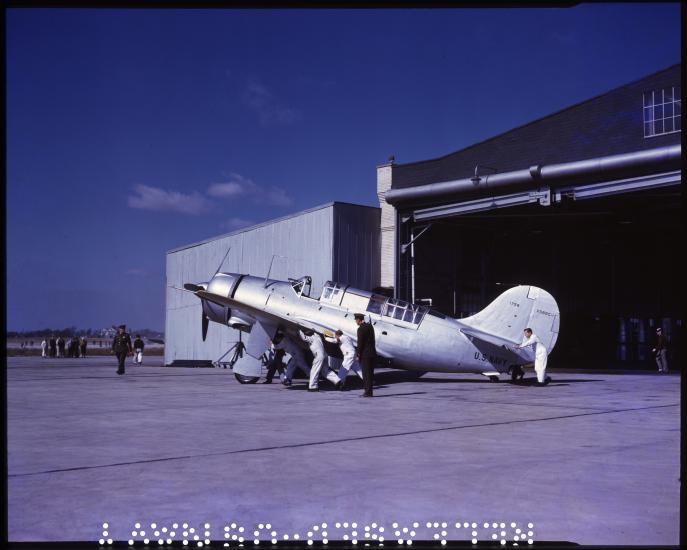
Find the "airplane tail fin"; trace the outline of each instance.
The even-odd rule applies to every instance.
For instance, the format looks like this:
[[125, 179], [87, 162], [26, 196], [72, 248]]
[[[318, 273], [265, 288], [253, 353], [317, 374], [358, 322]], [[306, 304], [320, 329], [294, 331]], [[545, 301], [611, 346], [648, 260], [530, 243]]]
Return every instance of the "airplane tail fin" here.
[[550, 293], [538, 287], [527, 285], [521, 285], [509, 289], [500, 295], [484, 309], [476, 314], [460, 320], [460, 322], [479, 331], [519, 344], [523, 338], [523, 330], [530, 327], [550, 353], [557, 340], [559, 330], [560, 316], [558, 305]]

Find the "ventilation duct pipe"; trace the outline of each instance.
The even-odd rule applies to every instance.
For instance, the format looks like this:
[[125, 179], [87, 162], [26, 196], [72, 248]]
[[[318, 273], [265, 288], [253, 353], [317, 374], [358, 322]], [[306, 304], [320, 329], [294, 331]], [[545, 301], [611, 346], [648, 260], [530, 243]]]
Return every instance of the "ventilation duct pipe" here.
[[644, 171], [660, 169], [679, 169], [681, 160], [681, 144], [659, 148], [565, 163], [546, 165], [536, 165], [526, 169], [503, 173], [397, 189], [390, 189], [385, 194], [386, 202], [393, 205], [401, 203], [438, 202], [468, 193], [484, 195], [486, 191], [511, 189], [533, 184], [553, 186], [557, 183], [568, 183], [582, 177], [598, 182], [608, 179], [621, 172], [628, 171]]

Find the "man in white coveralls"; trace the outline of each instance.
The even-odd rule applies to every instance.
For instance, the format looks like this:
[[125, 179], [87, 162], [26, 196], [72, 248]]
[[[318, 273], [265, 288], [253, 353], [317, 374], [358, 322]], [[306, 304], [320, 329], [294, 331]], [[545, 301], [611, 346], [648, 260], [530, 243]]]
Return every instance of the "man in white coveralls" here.
[[[313, 392], [319, 391], [318, 384], [320, 371], [327, 356], [322, 339], [317, 333], [311, 331], [307, 334], [299, 330], [300, 337], [308, 344], [313, 355], [313, 360], [312, 367], [310, 371], [310, 378], [308, 391]], [[329, 381], [336, 385], [340, 382], [339, 377], [331, 371], [328, 371], [326, 376]]]
[[519, 346], [514, 346], [515, 349], [521, 349], [532, 345], [535, 357], [534, 367], [537, 375], [538, 385], [545, 385], [549, 383], [552, 378], [545, 376], [548, 354], [545, 347], [537, 336], [533, 332], [531, 328], [526, 328], [524, 331], [524, 338], [522, 344]]
[[326, 340], [339, 345], [343, 356], [343, 362], [338, 374], [341, 380], [339, 388], [341, 391], [345, 391], [345, 381], [348, 374], [352, 369], [362, 380], [363, 377], [360, 366], [356, 359], [355, 352], [355, 346], [352, 339], [348, 336], [344, 334], [341, 330], [336, 330], [334, 338], [325, 337]]

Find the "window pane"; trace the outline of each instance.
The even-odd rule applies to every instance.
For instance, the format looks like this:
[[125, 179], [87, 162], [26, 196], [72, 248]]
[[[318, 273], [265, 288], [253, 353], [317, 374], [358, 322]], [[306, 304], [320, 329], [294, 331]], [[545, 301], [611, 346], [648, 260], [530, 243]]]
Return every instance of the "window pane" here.
[[664, 121], [665, 127], [664, 131], [667, 133], [668, 132], [672, 132], [673, 130], [673, 118], [666, 118]]
[[403, 318], [404, 321], [411, 323], [413, 322], [414, 312], [411, 310], [409, 309], [405, 311], [405, 314]]
[[332, 289], [330, 288], [326, 288], [323, 294], [323, 299], [328, 300], [331, 294]]
[[652, 134], [651, 130], [652, 124], [650, 123], [645, 123], [644, 126], [644, 136], [646, 137], [650, 137]]
[[673, 116], [674, 107], [674, 103], [671, 102], [664, 105], [664, 116], [665, 118], [669, 118]]
[[674, 115], [676, 116], [680, 116], [681, 114], [681, 101], [678, 101], [674, 103]]
[[644, 121], [647, 122], [652, 120], [653, 110], [651, 107], [645, 107], [644, 110]]
[[395, 311], [394, 316], [397, 319], [402, 320], [405, 311], [403, 308], [397, 307]]
[[680, 131], [681, 129], [681, 118], [676, 117], [674, 120], [675, 125], [675, 129], [676, 131]]
[[656, 120], [654, 123], [654, 133], [658, 135], [664, 133], [663, 120], [664, 119], [659, 119], [661, 120]]
[[654, 108], [654, 120], [657, 120], [663, 118], [663, 105], [655, 105]]

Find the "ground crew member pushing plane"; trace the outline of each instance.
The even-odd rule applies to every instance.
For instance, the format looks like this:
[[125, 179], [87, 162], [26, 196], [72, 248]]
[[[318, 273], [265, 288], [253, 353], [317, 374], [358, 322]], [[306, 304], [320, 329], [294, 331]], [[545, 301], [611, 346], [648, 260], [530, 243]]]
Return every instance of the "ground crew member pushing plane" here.
[[[313, 355], [313, 360], [312, 367], [310, 371], [310, 377], [308, 391], [319, 391], [318, 384], [320, 371], [324, 362], [328, 358], [324, 346], [321, 336], [311, 330], [309, 335], [299, 330], [300, 337], [308, 344]], [[329, 371], [326, 376], [329, 381], [336, 385], [340, 382], [339, 378], [334, 372]]]
[[545, 376], [548, 355], [545, 347], [537, 336], [533, 332], [531, 328], [526, 328], [524, 331], [524, 336], [523, 343], [519, 346], [515, 346], [515, 349], [520, 349], [525, 347], [532, 346], [535, 354], [535, 361], [534, 366], [539, 386], [548, 384], [551, 379], [550, 377]]
[[343, 356], [342, 364], [338, 375], [341, 381], [339, 388], [341, 391], [345, 391], [345, 381], [351, 369], [359, 376], [362, 381], [363, 375], [361, 371], [360, 365], [356, 359], [356, 351], [352, 338], [344, 334], [341, 330], [336, 330], [334, 338], [324, 338], [328, 341], [339, 345]]
[[305, 360], [302, 349], [287, 336], [285, 335], [277, 342], [273, 343], [275, 351], [282, 350], [289, 354], [291, 358], [288, 362], [282, 383], [286, 386], [291, 386], [292, 382], [292, 378], [296, 368], [300, 368], [309, 377], [310, 370]]

